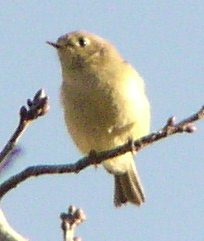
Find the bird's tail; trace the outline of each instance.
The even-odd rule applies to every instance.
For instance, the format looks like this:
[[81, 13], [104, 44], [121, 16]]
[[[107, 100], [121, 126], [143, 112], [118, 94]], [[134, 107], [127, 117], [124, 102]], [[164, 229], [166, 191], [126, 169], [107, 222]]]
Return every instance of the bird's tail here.
[[144, 192], [141, 184], [139, 176], [134, 163], [134, 162], [133, 158], [131, 162], [130, 161], [131, 166], [129, 167], [127, 172], [121, 175], [114, 175], [115, 181], [115, 186], [114, 203], [116, 207], [118, 207], [127, 202], [130, 202], [138, 206], [142, 204], [145, 200]]

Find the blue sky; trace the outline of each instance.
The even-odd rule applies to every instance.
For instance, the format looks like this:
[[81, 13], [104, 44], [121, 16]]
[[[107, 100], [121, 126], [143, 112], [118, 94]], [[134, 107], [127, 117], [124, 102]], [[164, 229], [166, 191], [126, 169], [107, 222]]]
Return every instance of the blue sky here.
[[[148, 96], [150, 100], [152, 109], [152, 119], [151, 130], [158, 130], [170, 116], [175, 115], [180, 120], [198, 110], [204, 103], [204, 66], [203, 62], [204, 50], [204, 5], [203, 1], [146, 1], [131, 0], [125, 1], [82, 1], [72, 0], [16, 1], [1, 1], [0, 18], [0, 86], [1, 90], [0, 99], [0, 108], [1, 112], [0, 123], [0, 145], [3, 146], [17, 125], [19, 107], [40, 88], [44, 88], [49, 96], [51, 108], [48, 114], [31, 125], [20, 140], [20, 144], [23, 149], [23, 155], [7, 170], [0, 177], [2, 181], [31, 165], [72, 163], [78, 160], [81, 156], [68, 135], [65, 126], [59, 99], [59, 90], [61, 79], [60, 67], [55, 50], [44, 43], [48, 40], [54, 41], [62, 34], [75, 30], [84, 29], [98, 34], [114, 43], [125, 58], [135, 66], [145, 80]], [[137, 155], [137, 164], [147, 197], [147, 202], [140, 209], [130, 205], [119, 209], [114, 208], [112, 201], [113, 189], [113, 178], [101, 168], [88, 168], [77, 175], [57, 175], [32, 178], [23, 183], [13, 190], [3, 199], [1, 206], [8, 220], [14, 228], [31, 240], [60, 240], [61, 235], [59, 214], [65, 211], [70, 204], [83, 208], [87, 216], [87, 221], [79, 228], [78, 233], [84, 240], [142, 241], [146, 240], [169, 241], [188, 241], [192, 240], [203, 241], [204, 213], [204, 165], [203, 158], [204, 122], [200, 121], [197, 125], [198, 131], [192, 135], [188, 134], [174, 136], [145, 149]]]

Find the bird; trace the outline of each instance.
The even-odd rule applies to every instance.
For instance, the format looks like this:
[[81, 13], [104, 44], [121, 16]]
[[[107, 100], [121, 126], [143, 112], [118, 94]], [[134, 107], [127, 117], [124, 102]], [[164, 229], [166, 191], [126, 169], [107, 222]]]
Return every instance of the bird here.
[[[149, 133], [150, 125], [150, 105], [146, 94], [144, 81], [134, 67], [125, 60], [114, 45], [107, 40], [95, 34], [85, 31], [74, 31], [65, 34], [58, 38], [56, 42], [47, 41], [48, 44], [54, 47], [57, 51], [61, 65], [62, 81], [60, 95], [64, 113], [64, 117], [68, 131], [79, 150], [84, 154], [88, 154], [93, 150], [97, 152], [108, 150], [116, 147], [128, 141], [137, 139]], [[145, 202], [145, 195], [137, 169], [134, 161], [132, 152], [128, 152], [119, 156], [103, 161], [102, 164], [107, 171], [114, 176], [115, 189], [114, 192], [114, 205], [118, 207], [129, 202], [138, 206]], [[127, 41], [122, 44], [127, 46]]]

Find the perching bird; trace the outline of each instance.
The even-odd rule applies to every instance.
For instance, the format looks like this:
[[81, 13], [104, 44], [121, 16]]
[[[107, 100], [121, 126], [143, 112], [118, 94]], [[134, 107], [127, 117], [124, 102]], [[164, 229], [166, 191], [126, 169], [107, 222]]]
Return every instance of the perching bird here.
[[[59, 38], [56, 43], [47, 42], [56, 48], [60, 59], [63, 80], [61, 88], [61, 96], [64, 109], [64, 116], [69, 132], [80, 151], [87, 155], [91, 150], [100, 151], [108, 150], [124, 143], [131, 139], [137, 139], [145, 135], [149, 132], [150, 118], [150, 107], [145, 93], [143, 80], [136, 70], [127, 62], [123, 59], [115, 47], [107, 41], [96, 35], [83, 31], [76, 31], [64, 35]], [[134, 162], [132, 153], [129, 153], [107, 160], [102, 163], [106, 170], [110, 173], [114, 175], [115, 185], [114, 203], [116, 207], [129, 202], [140, 206], [145, 200], [143, 189]]]

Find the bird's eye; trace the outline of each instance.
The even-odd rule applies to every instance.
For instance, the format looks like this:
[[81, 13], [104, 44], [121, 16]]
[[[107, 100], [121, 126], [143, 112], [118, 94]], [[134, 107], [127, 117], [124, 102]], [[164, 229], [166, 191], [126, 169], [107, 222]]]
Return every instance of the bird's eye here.
[[78, 39], [78, 43], [80, 47], [85, 47], [88, 43], [87, 39], [83, 38], [85, 37], [81, 37]]

